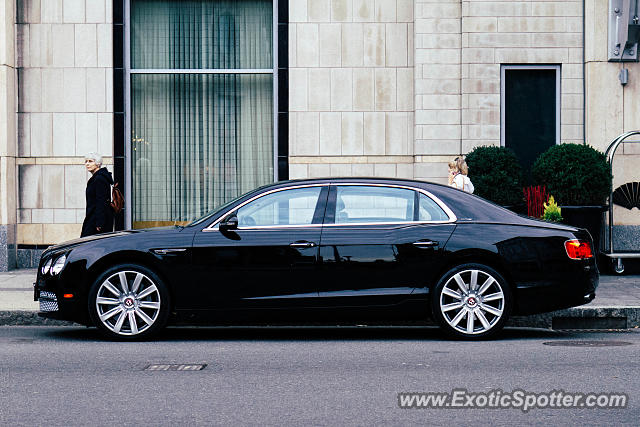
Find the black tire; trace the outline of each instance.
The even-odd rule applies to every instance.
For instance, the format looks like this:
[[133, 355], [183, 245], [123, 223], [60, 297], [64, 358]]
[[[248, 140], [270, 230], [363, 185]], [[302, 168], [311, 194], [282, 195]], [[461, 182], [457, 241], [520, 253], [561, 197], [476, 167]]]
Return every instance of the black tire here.
[[[508, 283], [501, 274], [491, 267], [481, 264], [470, 263], [457, 266], [444, 274], [439, 280], [433, 291], [431, 299], [433, 316], [443, 330], [452, 337], [473, 340], [486, 339], [494, 336], [502, 330], [511, 312], [513, 301], [511, 290]], [[475, 273], [475, 289], [471, 286]], [[467, 292], [463, 291], [466, 286]]]
[[[146, 339], [152, 336], [166, 326], [170, 309], [170, 297], [167, 287], [157, 274], [145, 266], [134, 264], [119, 264], [101, 273], [91, 286], [88, 299], [88, 310], [93, 323], [101, 333], [111, 339], [126, 341], [132, 341]], [[123, 276], [125, 285], [123, 287]]]

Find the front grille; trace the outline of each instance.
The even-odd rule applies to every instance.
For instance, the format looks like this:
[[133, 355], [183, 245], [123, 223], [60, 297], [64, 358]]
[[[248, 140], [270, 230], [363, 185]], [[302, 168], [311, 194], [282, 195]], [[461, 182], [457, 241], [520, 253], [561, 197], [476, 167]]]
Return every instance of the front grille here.
[[40, 309], [41, 312], [51, 312], [58, 311], [59, 309], [56, 294], [52, 292], [46, 291], [40, 291], [39, 297]]

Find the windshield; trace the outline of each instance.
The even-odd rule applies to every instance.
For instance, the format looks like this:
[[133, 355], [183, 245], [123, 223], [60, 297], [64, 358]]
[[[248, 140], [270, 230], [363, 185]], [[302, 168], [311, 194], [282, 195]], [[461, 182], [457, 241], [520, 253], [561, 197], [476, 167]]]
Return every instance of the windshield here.
[[220, 206], [215, 208], [207, 213], [203, 216], [195, 220], [187, 225], [187, 227], [198, 225], [206, 221], [217, 214], [221, 213], [226, 210], [241, 199], [248, 195], [256, 192], [267, 186], [263, 186], [243, 194]]
[[226, 203], [221, 206], [215, 208], [201, 217], [188, 224], [187, 227], [197, 225], [203, 222], [212, 217], [220, 211], [224, 211], [244, 196], [244, 194]]

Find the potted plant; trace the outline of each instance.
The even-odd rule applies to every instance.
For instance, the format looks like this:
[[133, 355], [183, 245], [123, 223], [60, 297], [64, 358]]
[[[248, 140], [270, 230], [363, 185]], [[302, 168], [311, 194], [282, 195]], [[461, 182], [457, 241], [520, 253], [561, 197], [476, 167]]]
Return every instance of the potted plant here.
[[478, 146], [466, 155], [466, 161], [469, 167], [469, 175], [475, 187], [474, 194], [521, 213], [524, 208], [522, 186], [522, 168], [514, 152], [508, 148], [496, 146]]
[[543, 220], [551, 222], [560, 222], [563, 220], [561, 208], [556, 203], [553, 196], [550, 196], [548, 202], [543, 202], [544, 211], [542, 217]]
[[611, 190], [612, 180], [611, 169], [603, 153], [586, 144], [575, 144], [570, 143], [553, 146], [541, 154], [532, 167], [532, 176], [535, 183], [541, 185], [545, 185], [548, 194], [553, 194], [562, 210], [563, 223], [588, 229], [594, 241], [595, 250], [599, 250], [599, 245], [602, 222], [602, 213], [606, 208], [605, 204]]

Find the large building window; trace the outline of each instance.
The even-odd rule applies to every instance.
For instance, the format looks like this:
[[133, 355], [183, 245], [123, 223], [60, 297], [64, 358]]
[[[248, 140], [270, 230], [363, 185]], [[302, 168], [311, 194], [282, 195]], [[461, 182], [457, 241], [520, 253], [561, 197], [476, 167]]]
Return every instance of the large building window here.
[[129, 0], [129, 51], [127, 71], [130, 97], [128, 101], [130, 146], [130, 171], [132, 214], [130, 226], [138, 228], [187, 222], [240, 194], [275, 179], [274, 114], [274, 91], [273, 4], [271, 0]]
[[512, 149], [516, 154], [527, 177], [533, 163], [539, 155], [550, 147], [560, 142], [560, 65], [502, 65], [501, 70], [501, 135], [502, 145]]

